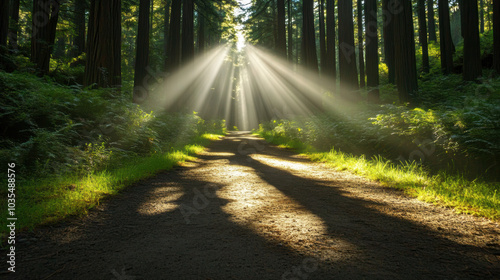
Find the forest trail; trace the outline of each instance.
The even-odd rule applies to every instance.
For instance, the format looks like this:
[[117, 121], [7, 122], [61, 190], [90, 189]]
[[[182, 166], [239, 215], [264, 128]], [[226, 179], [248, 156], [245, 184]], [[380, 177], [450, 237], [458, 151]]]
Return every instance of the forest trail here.
[[232, 132], [222, 140], [214, 142], [199, 159], [130, 187], [121, 194], [105, 202], [90, 212], [88, 216], [52, 226], [42, 227], [32, 234], [24, 234], [18, 248], [15, 279], [278, 279], [492, 279], [500, 275], [500, 225], [485, 219], [456, 214], [451, 210], [430, 205], [346, 172], [339, 172], [319, 163], [314, 163], [287, 150], [271, 146], [262, 140], [244, 132]]

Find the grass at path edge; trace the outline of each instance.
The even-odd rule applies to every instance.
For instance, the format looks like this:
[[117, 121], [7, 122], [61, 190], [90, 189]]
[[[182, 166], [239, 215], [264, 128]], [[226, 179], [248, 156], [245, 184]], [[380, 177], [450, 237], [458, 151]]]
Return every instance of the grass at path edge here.
[[398, 164], [392, 162], [381, 157], [367, 159], [363, 156], [356, 156], [333, 149], [327, 152], [318, 152], [312, 147], [280, 135], [274, 135], [268, 131], [259, 130], [254, 133], [270, 143], [286, 148], [290, 148], [309, 157], [312, 161], [323, 162], [338, 170], [346, 170], [378, 182], [385, 186], [391, 187], [402, 190], [407, 194], [420, 200], [442, 206], [454, 208], [459, 213], [465, 213], [488, 218], [496, 221], [500, 220], [500, 198], [498, 191], [500, 187], [498, 183], [483, 182], [479, 180], [468, 180], [458, 176], [441, 172], [436, 175], [431, 175], [421, 166], [414, 163]]
[[[141, 180], [151, 177], [160, 172], [168, 170], [182, 162], [193, 159], [193, 155], [200, 153], [210, 141], [219, 139], [222, 135], [204, 134], [195, 138], [192, 143], [175, 149], [167, 153], [146, 157], [136, 158], [125, 163], [119, 168], [90, 174], [82, 178], [66, 176], [41, 180], [18, 181], [16, 188], [16, 198], [15, 217], [17, 217], [16, 226], [16, 231], [32, 230], [37, 226], [62, 220], [73, 215], [86, 214], [88, 210], [98, 205], [103, 198], [116, 194], [121, 190]], [[0, 230], [2, 244], [9, 233], [9, 228], [5, 227]], [[0, 219], [6, 221], [8, 213], [6, 204], [1, 209]]]

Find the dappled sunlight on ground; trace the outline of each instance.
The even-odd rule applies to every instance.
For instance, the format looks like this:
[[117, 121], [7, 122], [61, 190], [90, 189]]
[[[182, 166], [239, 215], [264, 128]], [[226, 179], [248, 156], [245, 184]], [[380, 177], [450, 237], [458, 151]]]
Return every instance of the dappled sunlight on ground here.
[[159, 187], [152, 190], [149, 196], [149, 199], [144, 202], [139, 206], [137, 210], [140, 214], [145, 215], [156, 215], [176, 210], [180, 206], [176, 202], [184, 193], [181, 187], [173, 186], [167, 186], [165, 187]]

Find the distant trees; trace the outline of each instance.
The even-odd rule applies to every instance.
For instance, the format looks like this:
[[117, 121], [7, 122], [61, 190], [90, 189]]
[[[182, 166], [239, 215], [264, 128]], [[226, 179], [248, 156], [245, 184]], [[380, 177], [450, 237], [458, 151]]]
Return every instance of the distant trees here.
[[320, 54], [320, 64], [321, 74], [325, 73], [325, 67], [327, 63], [326, 58], [326, 40], [325, 31], [324, 4], [324, 0], [319, 0], [318, 12], [319, 12], [318, 18], [319, 20], [319, 32], [320, 36], [319, 40]]
[[[339, 47], [339, 74], [340, 84], [345, 93], [347, 89], [354, 90], [358, 89], [358, 75], [356, 65], [355, 46], [354, 42], [353, 9], [352, 0], [338, 1], [338, 25]], [[357, 98], [356, 93], [349, 93], [352, 94], [351, 98]]]
[[20, 0], [13, 0], [11, 1], [10, 14], [10, 22], [11, 26], [9, 26], [9, 33], [8, 37], [9, 43], [9, 48], [12, 50], [17, 50], [18, 48], [18, 42], [19, 20], [20, 4]]
[[384, 60], [388, 69], [388, 79], [389, 83], [395, 84], [395, 78], [394, 43], [394, 22], [392, 10], [389, 9], [389, 0], [382, 0], [383, 22], [383, 28], [384, 50]]
[[73, 42], [74, 48], [74, 57], [78, 56], [85, 51], [85, 30], [86, 26], [85, 23], [86, 1], [81, 1], [76, 0], [74, 3], [74, 23], [75, 31], [74, 44]]
[[363, 34], [364, 36], [363, 27], [363, 8], [362, 0], [358, 0], [357, 3], [357, 8], [358, 30], [358, 54], [359, 84], [360, 88], [364, 88], [365, 86], [365, 68], [364, 59]]
[[437, 42], [436, 27], [435, 22], [434, 3], [436, 1], [432, 0], [427, 0], [427, 17], [428, 21], [429, 37], [429, 41]]
[[99, 87], [116, 87], [121, 85], [121, 0], [92, 0], [91, 2], [88, 29], [87, 46], [87, 55], [84, 79], [84, 86], [95, 85]]

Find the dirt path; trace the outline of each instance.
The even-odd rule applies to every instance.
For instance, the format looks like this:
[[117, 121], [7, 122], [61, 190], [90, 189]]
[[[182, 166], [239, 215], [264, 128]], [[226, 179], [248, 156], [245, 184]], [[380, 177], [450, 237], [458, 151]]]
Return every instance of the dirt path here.
[[454, 214], [451, 210], [437, 207], [403, 196], [398, 192], [346, 173], [336, 172], [321, 164], [310, 162], [288, 151], [271, 146], [246, 133], [232, 133], [222, 140], [212, 144], [209, 150], [196, 161], [136, 185], [92, 211], [88, 217], [40, 229], [34, 234], [25, 235], [19, 246], [16, 279], [302, 279], [493, 279], [500, 276], [500, 225], [489, 220]]

